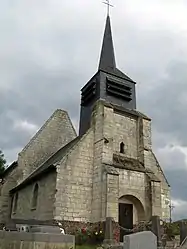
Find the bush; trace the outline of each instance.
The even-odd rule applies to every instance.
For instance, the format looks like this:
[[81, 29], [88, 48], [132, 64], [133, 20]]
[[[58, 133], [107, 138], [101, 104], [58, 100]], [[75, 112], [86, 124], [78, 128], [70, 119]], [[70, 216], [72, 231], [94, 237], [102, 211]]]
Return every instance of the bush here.
[[164, 226], [165, 233], [167, 237], [167, 239], [171, 240], [175, 238], [175, 236], [179, 235], [180, 234], [179, 225], [176, 223], [165, 223]]
[[83, 229], [78, 229], [78, 230], [75, 235], [76, 243], [77, 245], [90, 244], [100, 244], [102, 243], [104, 238], [103, 234], [103, 230], [99, 229], [93, 229], [93, 230], [86, 228], [81, 228]]
[[90, 235], [90, 233], [88, 229], [84, 228], [80, 229], [76, 232], [75, 237], [76, 243], [77, 245], [81, 245], [89, 243]]
[[91, 239], [93, 244], [101, 244], [102, 243], [104, 239], [104, 235], [102, 230], [98, 229], [94, 231], [93, 231]]

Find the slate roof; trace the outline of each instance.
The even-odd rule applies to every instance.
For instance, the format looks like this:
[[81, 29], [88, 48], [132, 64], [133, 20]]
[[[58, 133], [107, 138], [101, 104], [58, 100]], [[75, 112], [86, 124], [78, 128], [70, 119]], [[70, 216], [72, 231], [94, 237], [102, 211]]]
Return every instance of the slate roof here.
[[135, 83], [134, 81], [125, 74], [118, 69], [117, 69], [116, 65], [114, 49], [113, 42], [111, 27], [110, 18], [111, 17], [107, 16], [105, 29], [104, 34], [103, 42], [102, 46], [100, 59], [99, 66], [98, 70], [104, 71], [105, 72], [116, 76]]
[[7, 167], [3, 173], [2, 173], [0, 177], [3, 178], [7, 176], [10, 172], [16, 168], [18, 164], [17, 161], [14, 161], [11, 165]]
[[61, 160], [65, 155], [69, 149], [70, 149], [79, 141], [81, 137], [79, 136], [77, 137], [69, 143], [68, 144], [61, 148], [55, 153], [45, 162], [42, 164], [22, 182], [9, 192], [11, 192], [12, 193], [20, 189], [24, 186], [29, 184], [30, 183], [34, 180], [41, 177], [43, 175], [47, 173], [52, 170], [55, 170], [56, 168], [54, 164]]
[[102, 47], [101, 52], [100, 60], [99, 64], [99, 68], [100, 70], [104, 70], [111, 69], [111, 70], [116, 68], [115, 56], [113, 42], [112, 34], [111, 29], [110, 18], [111, 17], [107, 16], [105, 28], [104, 34]]

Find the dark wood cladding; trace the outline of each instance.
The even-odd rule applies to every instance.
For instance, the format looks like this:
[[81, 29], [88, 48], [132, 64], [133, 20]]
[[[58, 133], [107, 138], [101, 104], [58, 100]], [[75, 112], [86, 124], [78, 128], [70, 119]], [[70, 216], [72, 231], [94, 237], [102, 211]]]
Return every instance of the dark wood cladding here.
[[132, 99], [132, 91], [131, 87], [128, 86], [123, 83], [121, 83], [118, 81], [112, 80], [109, 78], [107, 78], [106, 85], [106, 90], [108, 94], [112, 95], [125, 100], [127, 101], [131, 101]]
[[93, 99], [96, 95], [96, 81], [91, 82], [87, 87], [86, 87], [82, 90], [81, 97], [81, 105], [85, 106], [83, 105], [85, 105]]

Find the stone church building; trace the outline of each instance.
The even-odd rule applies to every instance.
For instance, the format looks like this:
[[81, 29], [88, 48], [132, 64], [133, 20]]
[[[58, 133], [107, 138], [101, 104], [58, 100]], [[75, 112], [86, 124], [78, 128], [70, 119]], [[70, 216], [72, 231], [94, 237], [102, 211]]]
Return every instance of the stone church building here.
[[115, 57], [111, 30], [110, 17], [107, 17], [99, 65], [97, 72], [81, 90], [81, 99], [79, 135], [77, 135], [67, 112], [58, 108], [18, 155], [17, 160], [5, 171], [1, 180], [0, 193], [0, 224], [6, 224], [10, 221], [21, 224], [27, 224], [31, 222], [45, 223], [56, 220], [65, 222], [80, 224], [88, 222], [93, 223], [104, 221], [107, 217], [111, 217], [123, 227], [128, 228], [141, 221], [149, 220], [152, 215], [158, 215], [163, 219], [169, 219], [170, 188], [165, 176], [152, 150], [151, 133], [151, 119], [136, 109], [136, 95], [135, 91], [136, 83], [116, 67]]

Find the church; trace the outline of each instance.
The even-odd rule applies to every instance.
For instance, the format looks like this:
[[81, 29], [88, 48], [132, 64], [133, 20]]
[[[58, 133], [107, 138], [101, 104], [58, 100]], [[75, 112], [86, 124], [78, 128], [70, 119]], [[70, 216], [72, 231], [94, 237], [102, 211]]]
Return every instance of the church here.
[[114, 221], [122, 227], [131, 229], [136, 224], [142, 221], [149, 221], [152, 215], [158, 215], [164, 220], [169, 219], [170, 209], [170, 186], [152, 149], [151, 126], [151, 119], [136, 109], [136, 83], [124, 73], [117, 68], [114, 50], [110, 18], [108, 14], [106, 22], [99, 64], [97, 71], [81, 90], [81, 97], [79, 131], [77, 135], [67, 112], [60, 109], [56, 110], [18, 155], [17, 160], [6, 169], [1, 180], [0, 191], [0, 224], [4, 225], [11, 221], [17, 224], [49, 224], [55, 221], [60, 221], [66, 226], [73, 227], [88, 223], [92, 224], [105, 221], [107, 217], [112, 217]]

